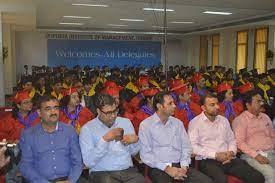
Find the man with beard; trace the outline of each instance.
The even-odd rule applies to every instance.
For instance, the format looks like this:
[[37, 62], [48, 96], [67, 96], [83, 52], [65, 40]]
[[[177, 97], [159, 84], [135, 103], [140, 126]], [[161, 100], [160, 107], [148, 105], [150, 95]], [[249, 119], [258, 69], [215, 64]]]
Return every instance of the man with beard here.
[[189, 136], [196, 159], [200, 161], [200, 171], [207, 175], [213, 179], [214, 183], [227, 183], [227, 174], [240, 178], [246, 182], [253, 183], [264, 183], [264, 178], [261, 173], [257, 171], [250, 166], [243, 160], [236, 157], [237, 150], [236, 141], [228, 120], [224, 117], [219, 115], [219, 108], [217, 96], [209, 93], [204, 97], [201, 98], [202, 108], [203, 112], [190, 121], [188, 131]]
[[21, 162], [20, 160], [19, 168], [22, 175], [28, 182], [33, 182], [46, 183], [51, 182], [76, 183], [81, 174], [83, 165], [78, 141], [78, 137], [73, 127], [58, 121], [59, 117], [59, 101], [55, 98], [51, 96], [42, 96], [38, 102], [38, 112], [41, 119], [41, 123], [24, 131], [20, 139], [20, 146], [22, 153]]
[[160, 92], [154, 96], [153, 103], [154, 110], [156, 111], [153, 115], [145, 119], [141, 124], [139, 130], [139, 134], [141, 145], [140, 157], [143, 162], [150, 167], [149, 174], [153, 183], [171, 183], [175, 180], [186, 183], [212, 183], [211, 179], [189, 166], [191, 159], [192, 148], [183, 124], [179, 119], [172, 117], [174, 113], [176, 106], [172, 97], [169, 93], [164, 92]]

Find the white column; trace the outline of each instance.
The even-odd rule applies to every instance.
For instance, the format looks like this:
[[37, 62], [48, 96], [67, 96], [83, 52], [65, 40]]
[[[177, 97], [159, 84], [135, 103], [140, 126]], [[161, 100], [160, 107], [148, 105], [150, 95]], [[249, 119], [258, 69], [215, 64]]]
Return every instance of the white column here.
[[0, 107], [6, 106], [5, 105], [5, 101], [4, 86], [4, 79], [3, 66], [4, 68], [3, 60], [2, 45], [2, 15], [0, 11]]

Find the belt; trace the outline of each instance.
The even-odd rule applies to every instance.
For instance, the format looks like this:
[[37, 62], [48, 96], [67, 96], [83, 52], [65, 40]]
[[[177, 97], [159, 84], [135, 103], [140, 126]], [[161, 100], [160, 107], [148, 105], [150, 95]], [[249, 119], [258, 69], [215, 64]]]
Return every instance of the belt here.
[[48, 182], [55, 183], [59, 181], [63, 181], [68, 180], [68, 177], [60, 177], [52, 180], [48, 180], [50, 181]]

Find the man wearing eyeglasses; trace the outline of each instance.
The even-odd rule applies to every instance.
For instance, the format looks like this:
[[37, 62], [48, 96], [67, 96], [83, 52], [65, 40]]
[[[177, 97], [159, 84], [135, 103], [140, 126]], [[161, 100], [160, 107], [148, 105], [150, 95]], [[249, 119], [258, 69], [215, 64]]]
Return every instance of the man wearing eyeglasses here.
[[84, 125], [81, 129], [79, 139], [84, 164], [90, 169], [90, 177], [92, 182], [97, 183], [115, 183], [119, 182], [128, 183], [140, 183], [144, 182], [143, 176], [137, 172], [137, 169], [133, 167], [133, 164], [131, 156], [137, 154], [139, 150], [138, 138], [135, 132], [130, 120], [126, 118], [118, 117], [118, 109], [114, 98], [107, 94], [100, 94], [97, 98], [95, 103], [98, 116], [94, 119]]
[[272, 122], [270, 118], [265, 114], [261, 112], [264, 104], [264, 100], [260, 94], [257, 90], [251, 90], [246, 93], [243, 99], [245, 106], [247, 110], [245, 111], [236, 118], [234, 120], [232, 124], [233, 128], [236, 138], [238, 148], [243, 152], [241, 158], [245, 160], [248, 164], [257, 170], [262, 173], [265, 179], [265, 183], [275, 183], [275, 131], [272, 126]]
[[59, 101], [55, 98], [51, 96], [44, 96], [39, 99], [38, 106], [38, 113], [41, 119], [41, 123], [31, 128], [24, 130], [20, 139], [20, 146], [22, 153], [21, 162], [20, 160], [19, 168], [22, 175], [28, 182], [35, 183], [76, 183], [81, 174], [83, 165], [80, 148], [78, 141], [78, 137], [73, 127], [58, 121], [59, 117]]

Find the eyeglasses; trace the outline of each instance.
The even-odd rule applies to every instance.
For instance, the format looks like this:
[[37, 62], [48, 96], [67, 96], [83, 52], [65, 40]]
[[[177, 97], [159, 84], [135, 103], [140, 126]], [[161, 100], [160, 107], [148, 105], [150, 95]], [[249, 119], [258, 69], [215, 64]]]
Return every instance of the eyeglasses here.
[[105, 112], [100, 109], [100, 111], [106, 115], [106, 116], [111, 117], [113, 113], [114, 114], [117, 115], [119, 110], [118, 108], [114, 109], [116, 110], [110, 111]]

